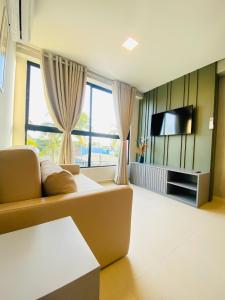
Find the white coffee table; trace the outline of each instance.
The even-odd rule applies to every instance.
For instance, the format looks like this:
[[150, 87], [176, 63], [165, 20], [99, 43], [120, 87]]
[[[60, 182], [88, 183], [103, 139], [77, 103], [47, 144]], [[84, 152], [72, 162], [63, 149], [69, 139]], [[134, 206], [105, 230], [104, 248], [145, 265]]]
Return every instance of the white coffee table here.
[[55, 299], [76, 299], [95, 300], [99, 299], [99, 275], [100, 269], [97, 261], [87, 244], [74, 223], [71, 217], [65, 218], [9, 233], [0, 235], [0, 299], [10, 300]]

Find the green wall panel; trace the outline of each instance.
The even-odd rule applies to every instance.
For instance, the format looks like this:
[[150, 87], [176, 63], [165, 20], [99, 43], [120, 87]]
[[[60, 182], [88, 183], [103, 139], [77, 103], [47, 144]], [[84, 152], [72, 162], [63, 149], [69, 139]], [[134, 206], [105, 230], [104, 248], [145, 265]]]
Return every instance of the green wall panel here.
[[198, 71], [198, 87], [197, 106], [196, 115], [197, 113], [196, 122], [195, 147], [194, 148], [194, 164], [193, 168], [196, 170], [206, 171], [210, 169], [211, 159], [212, 137], [212, 131], [208, 129], [210, 117], [214, 115], [214, 108], [215, 82], [215, 78], [216, 74], [215, 65], [210, 65]]
[[[145, 93], [144, 98], [140, 103], [139, 120], [139, 137], [148, 137], [149, 146], [145, 155], [145, 162], [175, 167], [179, 167], [204, 171], [209, 171], [211, 163], [212, 131], [208, 129], [209, 122], [209, 118], [214, 115], [215, 82], [216, 80], [216, 63], [215, 63], [188, 74], [177, 79]], [[190, 135], [162, 137], [150, 137], [151, 127], [151, 115], [154, 113], [176, 108], [180, 107], [193, 104], [196, 109], [194, 134]]]
[[[189, 74], [189, 80], [188, 95], [189, 93], [188, 100], [188, 105], [194, 105], [194, 107], [196, 107], [197, 95], [198, 76], [198, 72], [196, 71]], [[194, 149], [195, 135], [187, 135], [186, 138], [186, 148], [185, 155], [184, 168], [191, 169], [193, 168], [193, 161]]]
[[[164, 161], [164, 151], [165, 141], [165, 137], [155, 137], [154, 152], [154, 163], [156, 164], [163, 165]], [[156, 107], [156, 111], [157, 113], [165, 111], [167, 106], [167, 85], [164, 85], [157, 88], [157, 99], [156, 103], [157, 103]]]
[[[181, 168], [185, 168], [186, 152], [187, 140], [187, 136], [185, 135], [184, 134], [181, 138], [181, 147], [180, 166]], [[190, 74], [188, 74], [184, 76], [184, 95], [183, 104], [184, 106], [188, 105], [189, 97], [189, 90]]]
[[[181, 165], [181, 156], [182, 140], [182, 136], [169, 136], [168, 141], [168, 156], [167, 165], [170, 166], [179, 168]], [[184, 85], [185, 81], [184, 80], [184, 76], [182, 77], [177, 79], [172, 82], [171, 89], [171, 94], [170, 105], [169, 109], [174, 109], [180, 107], [182, 107], [184, 102]]]

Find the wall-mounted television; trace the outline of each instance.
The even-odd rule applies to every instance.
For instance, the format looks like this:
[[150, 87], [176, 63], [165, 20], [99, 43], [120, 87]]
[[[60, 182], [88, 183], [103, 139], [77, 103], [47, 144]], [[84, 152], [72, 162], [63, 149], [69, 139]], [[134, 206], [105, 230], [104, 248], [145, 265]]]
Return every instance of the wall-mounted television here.
[[188, 134], [192, 134], [193, 132], [193, 122], [194, 112], [193, 105], [189, 105], [191, 106], [187, 106], [167, 111], [155, 114], [152, 115], [151, 124], [151, 135], [154, 136], [177, 135]]

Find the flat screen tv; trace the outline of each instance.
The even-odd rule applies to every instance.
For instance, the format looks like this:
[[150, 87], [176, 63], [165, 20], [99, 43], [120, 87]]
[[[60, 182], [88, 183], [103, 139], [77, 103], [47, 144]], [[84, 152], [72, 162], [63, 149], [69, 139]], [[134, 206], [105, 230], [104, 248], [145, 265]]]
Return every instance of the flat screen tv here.
[[151, 135], [154, 136], [177, 135], [188, 134], [192, 134], [193, 132], [193, 113], [194, 115], [193, 105], [189, 105], [191, 106], [186, 106], [184, 107], [155, 114], [152, 115], [151, 124]]

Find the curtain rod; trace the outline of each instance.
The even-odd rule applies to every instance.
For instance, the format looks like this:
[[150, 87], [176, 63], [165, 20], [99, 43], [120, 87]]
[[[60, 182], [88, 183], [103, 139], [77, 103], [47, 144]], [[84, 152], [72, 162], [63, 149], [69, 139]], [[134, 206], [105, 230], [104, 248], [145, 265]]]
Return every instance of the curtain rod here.
[[[33, 57], [36, 59], [40, 60], [41, 58], [41, 49], [39, 49], [29, 46], [19, 43], [18, 44], [17, 42], [16, 47], [17, 52]], [[94, 80], [99, 81], [106, 85], [111, 86], [112, 86], [113, 82], [114, 81], [110, 79], [96, 73], [88, 69], [87, 70], [87, 76]], [[138, 99], [142, 99], [143, 97], [143, 93], [137, 90], [137, 91], [136, 95]], [[53, 56], [58, 54], [53, 53]], [[70, 59], [68, 60], [75, 61], [71, 59]], [[48, 57], [48, 55], [45, 56]]]

